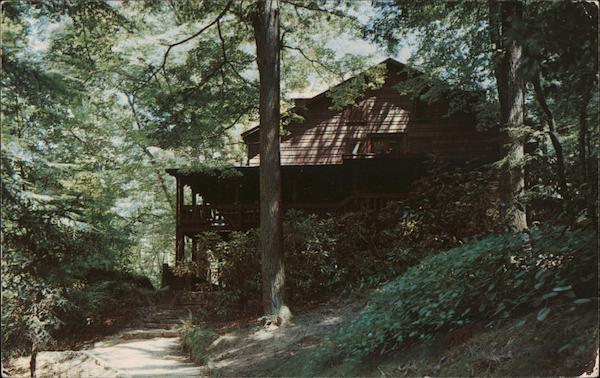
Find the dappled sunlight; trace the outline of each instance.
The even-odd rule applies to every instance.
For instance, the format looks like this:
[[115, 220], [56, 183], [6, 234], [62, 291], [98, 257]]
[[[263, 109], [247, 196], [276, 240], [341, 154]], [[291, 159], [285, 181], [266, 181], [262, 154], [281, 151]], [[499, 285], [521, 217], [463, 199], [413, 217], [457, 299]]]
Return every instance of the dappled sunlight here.
[[322, 325], [335, 325], [340, 323], [343, 319], [339, 316], [332, 316], [334, 317], [330, 317], [323, 320], [318, 324]]
[[178, 338], [155, 338], [147, 340], [137, 340], [119, 344], [109, 347], [97, 348], [90, 350], [90, 354], [104, 361], [112, 367], [127, 375], [136, 376], [158, 376], [163, 375], [178, 376], [201, 375], [200, 369], [181, 355], [181, 352]]
[[299, 313], [294, 318], [293, 323], [279, 327], [268, 328], [249, 325], [219, 337], [212, 344], [208, 351], [210, 357], [207, 363], [207, 367], [211, 374], [221, 376], [246, 376], [266, 365], [315, 347], [342, 322], [355, 316], [356, 312], [354, 305], [337, 301], [332, 301], [313, 309]]
[[266, 330], [263, 329], [255, 333], [251, 336], [251, 339], [256, 340], [262, 341], [272, 339], [274, 336], [274, 331]]
[[239, 339], [238, 335], [231, 334], [228, 334], [220, 336], [211, 344], [211, 348], [216, 348], [233, 343], [234, 343]]
[[2, 376], [60, 377], [433, 376], [578, 376], [598, 373], [598, 275], [599, 171], [598, 1], [219, 0], [0, 1], [2, 40], [0, 182]]

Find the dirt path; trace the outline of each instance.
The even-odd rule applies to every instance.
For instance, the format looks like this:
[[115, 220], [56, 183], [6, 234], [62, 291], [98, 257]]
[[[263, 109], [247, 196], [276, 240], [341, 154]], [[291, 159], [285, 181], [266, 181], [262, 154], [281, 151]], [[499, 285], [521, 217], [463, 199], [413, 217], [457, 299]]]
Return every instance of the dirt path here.
[[102, 361], [111, 368], [119, 372], [119, 376], [197, 376], [202, 375], [199, 367], [192, 363], [182, 355], [178, 337], [158, 337], [154, 338], [141, 340], [132, 340], [104, 346], [96, 346], [87, 352]]
[[[337, 328], [340, 323], [356, 314], [359, 308], [356, 304], [340, 302], [331, 302], [303, 312], [295, 317], [293, 323], [284, 327], [268, 329], [257, 324], [218, 330], [220, 335], [208, 349], [208, 363], [203, 366], [197, 366], [184, 356], [181, 349], [179, 335], [174, 329], [176, 314], [161, 314], [161, 322], [170, 317], [173, 327], [132, 329], [94, 344], [88, 349], [79, 351], [43, 352], [38, 355], [38, 377], [103, 377], [164, 376], [168, 377], [213, 376], [251, 376], [266, 366], [286, 359], [303, 349], [317, 345], [325, 335]], [[28, 376], [29, 359], [24, 357], [13, 362], [14, 376]]]
[[[116, 377], [149, 376], [186, 377], [203, 375], [201, 369], [186, 358], [181, 349], [179, 335], [176, 329], [181, 320], [187, 316], [187, 311], [186, 307], [168, 306], [149, 306], [138, 309], [138, 320], [132, 327], [114, 336], [108, 337], [84, 350], [55, 352], [41, 352], [38, 356], [37, 371], [38, 377]], [[29, 357], [22, 357], [13, 362], [12, 373], [16, 376], [29, 376]]]
[[[146, 339], [124, 338], [112, 338], [94, 345], [91, 349], [80, 351], [43, 352], [38, 355], [38, 377], [119, 377], [152, 376], [185, 377], [204, 375], [201, 368], [192, 363], [182, 354], [179, 339], [175, 334], [168, 337], [151, 337]], [[28, 376], [28, 358], [20, 358], [14, 362], [15, 376]]]

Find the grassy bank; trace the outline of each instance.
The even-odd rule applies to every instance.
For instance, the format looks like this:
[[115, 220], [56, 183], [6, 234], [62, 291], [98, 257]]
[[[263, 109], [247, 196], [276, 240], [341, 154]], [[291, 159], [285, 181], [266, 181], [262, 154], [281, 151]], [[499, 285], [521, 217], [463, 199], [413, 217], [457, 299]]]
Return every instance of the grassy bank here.
[[[347, 375], [378, 374], [379, 364], [403, 351], [403, 357], [421, 353], [423, 358], [402, 357], [405, 364], [416, 363], [417, 367], [405, 370], [406, 375], [421, 375], [438, 354], [428, 346], [439, 344], [441, 338], [464, 333], [462, 341], [471, 340], [471, 348], [486, 350], [476, 346], [487, 340], [492, 341], [500, 335], [504, 336], [504, 345], [513, 345], [515, 349], [487, 348], [501, 357], [475, 368], [476, 374], [529, 375], [535, 371], [524, 369], [537, 361], [545, 361], [549, 372], [575, 372], [583, 368], [582, 361], [591, 361], [593, 356], [586, 360], [597, 339], [596, 317], [596, 298], [598, 260], [595, 233], [590, 230], [547, 229], [533, 231], [531, 252], [523, 248], [522, 242], [511, 235], [490, 236], [427, 258], [372, 294], [369, 303], [357, 318], [346, 323], [318, 347], [298, 354], [280, 364], [264, 367], [263, 375]], [[432, 371], [433, 375], [469, 375], [479, 360], [463, 352], [463, 358], [454, 358], [452, 364], [437, 361], [433, 366], [440, 366], [439, 371]], [[449, 348], [463, 344], [446, 344]], [[423, 362], [423, 368], [418, 367], [419, 361]]]

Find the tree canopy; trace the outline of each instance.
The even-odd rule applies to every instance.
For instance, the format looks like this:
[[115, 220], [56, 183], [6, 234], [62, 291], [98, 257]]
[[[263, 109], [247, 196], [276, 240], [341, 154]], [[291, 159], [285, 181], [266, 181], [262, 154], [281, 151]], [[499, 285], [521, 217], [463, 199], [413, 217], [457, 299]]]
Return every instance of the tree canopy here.
[[[340, 83], [330, 94], [334, 108], [352, 107], [359, 95], [382, 84], [387, 73], [378, 66], [368, 70], [372, 56], [346, 53], [339, 41], [367, 41], [393, 56], [407, 43], [415, 48], [407, 63], [409, 79], [395, 89], [429, 103], [441, 97], [450, 98], [450, 113], [468, 109], [477, 113], [478, 129], [500, 128], [506, 135], [507, 156], [496, 163], [508, 172], [507, 206], [534, 221], [551, 218], [544, 212], [557, 211], [554, 221], [569, 224], [597, 224], [598, 168], [598, 5], [590, 2], [375, 1], [371, 4], [351, 1], [277, 0], [278, 40], [270, 42], [280, 64], [269, 73], [260, 70], [256, 11], [263, 0], [173, 1], [147, 0], [90, 1], [2, 2], [1, 150], [2, 180], [2, 272], [4, 340], [15, 346], [11, 353], [48, 348], [71, 308], [84, 308], [79, 294], [93, 292], [92, 272], [118, 271], [122, 275], [146, 275], [158, 286], [162, 264], [173, 260], [175, 240], [175, 184], [164, 170], [175, 167], [190, 171], [243, 165], [246, 155], [239, 133], [257, 125], [264, 114], [260, 93], [266, 83], [281, 90], [267, 125], [283, 127], [298, 94]], [[271, 234], [282, 234], [282, 227], [275, 228]]]

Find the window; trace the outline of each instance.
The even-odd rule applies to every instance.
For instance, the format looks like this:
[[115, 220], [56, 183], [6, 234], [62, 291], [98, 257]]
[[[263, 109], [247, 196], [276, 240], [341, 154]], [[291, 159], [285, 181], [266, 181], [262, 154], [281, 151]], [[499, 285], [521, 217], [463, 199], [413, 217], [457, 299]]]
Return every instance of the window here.
[[369, 145], [369, 152], [378, 155], [401, 155], [406, 152], [405, 143], [405, 136], [402, 132], [401, 134], [376, 134], [368, 136], [370, 140]]

